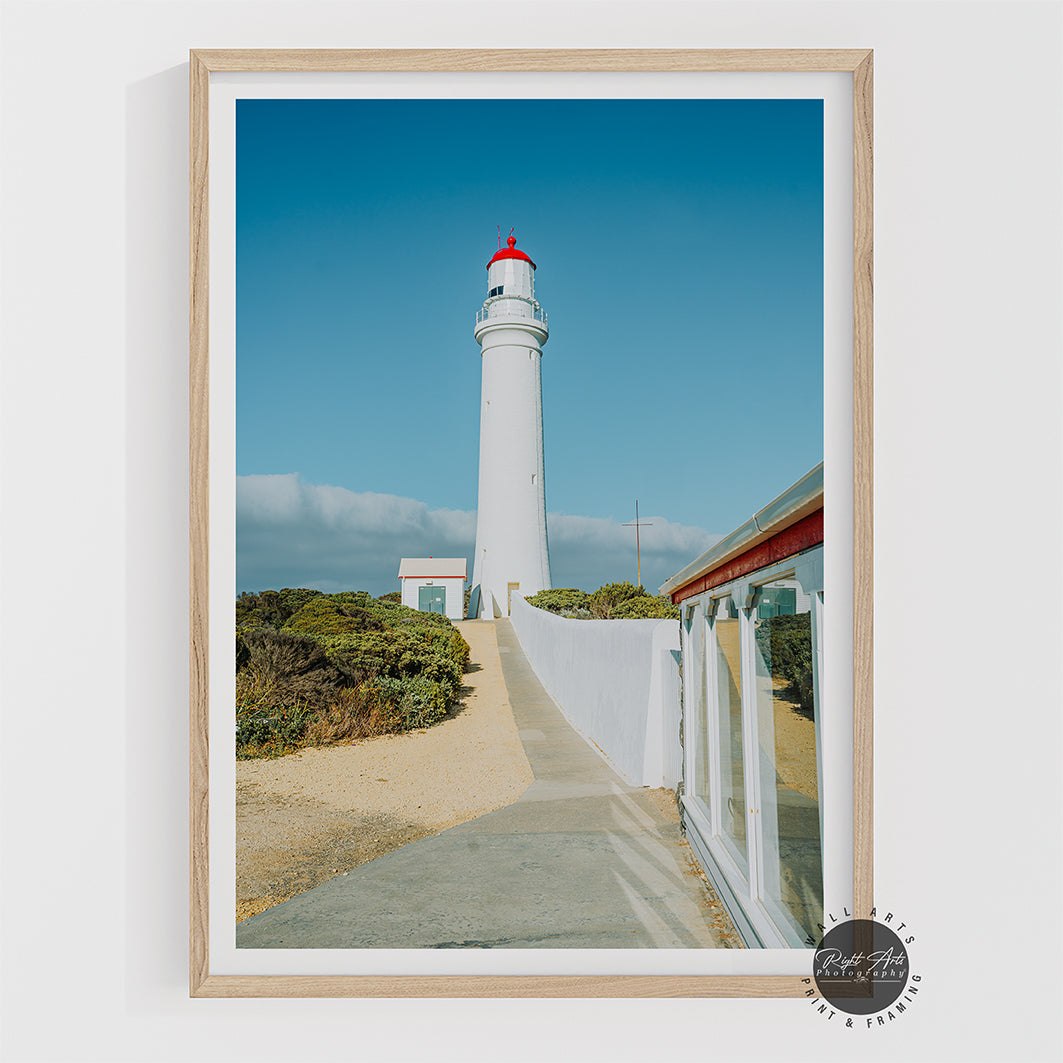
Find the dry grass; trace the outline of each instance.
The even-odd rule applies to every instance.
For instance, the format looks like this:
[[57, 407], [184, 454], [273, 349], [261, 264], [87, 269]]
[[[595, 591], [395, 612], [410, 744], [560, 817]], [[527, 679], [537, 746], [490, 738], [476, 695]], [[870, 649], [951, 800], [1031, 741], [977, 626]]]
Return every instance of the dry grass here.
[[313, 746], [344, 742], [391, 733], [395, 728], [393, 713], [387, 713], [372, 689], [366, 683], [354, 688], [345, 688], [337, 691], [336, 696], [324, 709], [314, 714], [310, 720], [305, 733], [305, 744]]
[[242, 759], [257, 757], [278, 757], [305, 747], [347, 742], [395, 732], [402, 724], [393, 704], [381, 697], [376, 682], [368, 681], [351, 688], [338, 688], [328, 692], [327, 700], [315, 704], [307, 697], [278, 695], [277, 683], [264, 683], [252, 673], [244, 672], [237, 676], [236, 720], [238, 731], [238, 757]]

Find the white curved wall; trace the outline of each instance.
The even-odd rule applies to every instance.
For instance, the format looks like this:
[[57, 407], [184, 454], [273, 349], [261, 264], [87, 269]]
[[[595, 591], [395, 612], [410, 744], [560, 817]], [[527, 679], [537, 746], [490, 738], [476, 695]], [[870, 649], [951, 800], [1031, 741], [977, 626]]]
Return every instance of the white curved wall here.
[[680, 631], [677, 620], [572, 620], [541, 610], [514, 596], [511, 619], [519, 641], [536, 675], [571, 724], [604, 753], [615, 769], [629, 784], [674, 788], [679, 781], [681, 758], [679, 743], [680, 699], [678, 652]]

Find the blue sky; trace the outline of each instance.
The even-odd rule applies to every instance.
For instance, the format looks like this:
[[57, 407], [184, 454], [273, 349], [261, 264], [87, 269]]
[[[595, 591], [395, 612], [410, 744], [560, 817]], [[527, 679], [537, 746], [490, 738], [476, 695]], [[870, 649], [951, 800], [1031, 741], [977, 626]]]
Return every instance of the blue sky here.
[[401, 556], [471, 556], [475, 531], [480, 361], [472, 324], [486, 293], [486, 263], [513, 226], [518, 245], [537, 263], [536, 292], [551, 321], [542, 372], [548, 521], [554, 586], [593, 588], [605, 581], [635, 578], [633, 508], [640, 501], [643, 583], [652, 589], [822, 460], [822, 106], [817, 100], [240, 100], [237, 106], [237, 590], [287, 586], [391, 590]]

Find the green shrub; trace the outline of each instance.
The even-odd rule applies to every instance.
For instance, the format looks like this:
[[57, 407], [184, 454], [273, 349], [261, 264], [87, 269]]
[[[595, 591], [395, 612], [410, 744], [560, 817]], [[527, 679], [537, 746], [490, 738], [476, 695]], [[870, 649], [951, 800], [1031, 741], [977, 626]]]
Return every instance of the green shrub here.
[[678, 618], [678, 608], [672, 604], [668, 598], [649, 595], [644, 588], [625, 581], [603, 585], [590, 595], [575, 588], [564, 588], [544, 590], [526, 600], [536, 607], [570, 618], [585, 619], [628, 619], [651, 618], [669, 619]]
[[452, 628], [452, 622], [444, 614], [419, 611], [406, 606], [391, 606], [387, 612], [382, 611], [378, 613], [386, 623], [399, 627], [419, 626], [429, 628]]
[[422, 676], [403, 680], [402, 703], [404, 726], [407, 730], [426, 727], [442, 720], [447, 713], [451, 697], [447, 684]]
[[646, 595], [643, 587], [634, 585], [627, 581], [603, 585], [588, 596], [587, 606], [594, 617], [601, 619], [613, 619], [616, 611], [622, 604], [630, 599]]
[[357, 684], [369, 678], [390, 673], [392, 652], [392, 639], [385, 632], [369, 631], [320, 637], [320, 643], [325, 649], [330, 663], [340, 671], [346, 684]]
[[308, 702], [294, 698], [287, 700], [277, 698], [276, 691], [262, 688], [248, 671], [237, 677], [236, 708], [236, 751], [238, 760], [256, 757], [275, 757], [294, 750], [302, 744], [307, 725], [312, 715], [312, 710]]
[[238, 720], [236, 735], [236, 751], [238, 759], [249, 759], [257, 757], [277, 757], [295, 751], [303, 744], [302, 740], [311, 712], [306, 706], [280, 706], [275, 708], [261, 711]]
[[238, 629], [246, 628], [267, 627], [278, 629], [284, 626], [288, 619], [313, 597], [321, 596], [322, 592], [305, 588], [286, 588], [279, 591], [267, 590], [257, 594], [245, 592], [238, 596], [236, 604], [236, 621]]
[[470, 647], [458, 630], [451, 625], [446, 628], [435, 627], [425, 629], [419, 633], [435, 653], [439, 654], [453, 661], [460, 670], [459, 674], [463, 674], [469, 662]]
[[310, 600], [288, 619], [283, 630], [322, 641], [333, 636], [383, 629], [386, 624], [360, 602], [344, 601], [338, 595], [317, 597]]
[[536, 607], [556, 614], [563, 615], [578, 610], [586, 609], [588, 596], [586, 593], [574, 588], [558, 588], [538, 592], [537, 594], [526, 599], [528, 603]]
[[263, 601], [262, 595], [245, 592], [238, 596], [236, 603], [236, 622], [237, 630], [262, 627], [276, 628], [279, 614], [270, 601]]
[[327, 595], [316, 591], [290, 590], [241, 595], [237, 602], [237, 739], [239, 756], [276, 756], [304, 745], [346, 740], [427, 726], [443, 718], [451, 702], [459, 697], [470, 650], [461, 634], [446, 617], [402, 607], [397, 594], [376, 600], [363, 591]]
[[366, 591], [345, 591], [325, 596], [331, 602], [339, 606], [350, 606], [364, 608], [368, 608], [378, 605], [377, 601]]
[[381, 718], [391, 722], [396, 730], [402, 731], [426, 727], [443, 720], [448, 710], [450, 698], [446, 686], [424, 677], [413, 677], [401, 679], [390, 677], [381, 677], [371, 682], [371, 686], [383, 707]]
[[316, 636], [314, 641], [325, 653], [330, 664], [342, 674], [345, 684], [355, 684], [377, 675], [399, 678], [421, 675], [449, 684], [455, 696], [461, 685], [469, 648], [458, 632], [453, 632], [459, 642], [449, 635], [407, 628], [340, 632]]
[[643, 594], [638, 596], [628, 598], [620, 603], [612, 612], [611, 619], [678, 619], [680, 610], [666, 597]]

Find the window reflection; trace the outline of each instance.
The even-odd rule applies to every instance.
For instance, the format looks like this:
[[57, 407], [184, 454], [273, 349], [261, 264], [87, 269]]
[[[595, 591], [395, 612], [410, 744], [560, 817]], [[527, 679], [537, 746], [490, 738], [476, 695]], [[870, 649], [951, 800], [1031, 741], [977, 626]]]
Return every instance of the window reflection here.
[[812, 656], [811, 601], [793, 580], [778, 580], [762, 588], [752, 613], [761, 794], [761, 830], [763, 837], [763, 900], [780, 907], [803, 932], [815, 939], [823, 916], [823, 891]]
[[706, 625], [704, 615], [700, 608], [691, 617], [689, 635], [696, 654], [695, 660], [699, 662], [696, 675], [692, 677], [694, 685], [694, 710], [693, 717], [695, 750], [694, 765], [693, 792], [708, 808], [710, 804], [709, 755], [707, 677], [704, 665], [704, 652]]
[[721, 785], [721, 829], [730, 842], [732, 855], [744, 872], [748, 874], [746, 831], [746, 804], [741, 702], [740, 626], [729, 600], [719, 603], [714, 624], [716, 664], [716, 695], [715, 704], [720, 741], [718, 750]]

